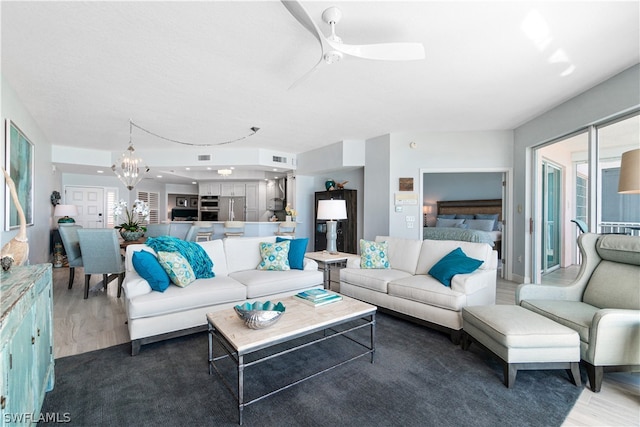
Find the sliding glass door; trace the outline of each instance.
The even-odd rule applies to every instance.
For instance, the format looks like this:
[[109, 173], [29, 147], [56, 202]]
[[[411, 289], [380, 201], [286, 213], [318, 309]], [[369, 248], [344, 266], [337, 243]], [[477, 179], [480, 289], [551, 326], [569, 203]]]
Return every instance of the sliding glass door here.
[[541, 245], [542, 251], [541, 262], [542, 260], [542, 275], [559, 267], [561, 248], [560, 242], [561, 224], [561, 208], [562, 204], [561, 191], [562, 172], [559, 166], [554, 165], [547, 161], [543, 161], [542, 166], [542, 231], [541, 235], [542, 239]]

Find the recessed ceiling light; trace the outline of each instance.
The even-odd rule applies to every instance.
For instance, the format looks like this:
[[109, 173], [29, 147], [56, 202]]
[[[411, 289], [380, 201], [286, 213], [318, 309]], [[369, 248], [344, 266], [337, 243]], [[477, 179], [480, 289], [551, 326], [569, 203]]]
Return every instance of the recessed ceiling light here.
[[212, 170], [212, 168], [210, 167], [205, 168], [208, 170]]
[[233, 170], [236, 168], [232, 166], [231, 165], [230, 169]]
[[195, 185], [198, 183], [195, 181], [190, 182]]
[[161, 175], [157, 175], [157, 178], [161, 178], [164, 176]]
[[273, 168], [273, 171], [276, 172], [279, 170], [277, 168]]
[[97, 170], [97, 173], [100, 174], [101, 174], [105, 172], [102, 170]]
[[191, 168], [190, 167], [186, 167], [186, 170], [191, 170]]

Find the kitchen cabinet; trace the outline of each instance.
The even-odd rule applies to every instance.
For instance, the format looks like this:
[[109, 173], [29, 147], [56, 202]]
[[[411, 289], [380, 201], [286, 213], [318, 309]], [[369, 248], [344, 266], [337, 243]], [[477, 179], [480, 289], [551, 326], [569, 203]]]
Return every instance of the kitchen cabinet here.
[[245, 196], [246, 192], [245, 183], [221, 183], [221, 191], [220, 196]]
[[1, 366], [0, 393], [0, 425], [29, 425], [38, 419], [46, 391], [51, 391], [54, 383], [53, 333], [52, 322], [52, 264], [41, 264], [29, 266], [15, 266], [8, 272], [0, 272], [0, 290], [3, 296], [0, 328], [0, 362]]
[[221, 196], [221, 184], [218, 182], [199, 182], [199, 196]]
[[248, 183], [245, 185], [246, 203], [246, 221], [259, 221], [259, 208], [258, 204], [259, 198], [259, 185], [256, 181], [256, 183]]

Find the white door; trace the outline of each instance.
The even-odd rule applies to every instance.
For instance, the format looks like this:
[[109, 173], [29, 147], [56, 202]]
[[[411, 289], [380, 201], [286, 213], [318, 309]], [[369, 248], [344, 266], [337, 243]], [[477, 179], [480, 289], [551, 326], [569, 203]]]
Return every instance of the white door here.
[[65, 189], [65, 204], [72, 204], [77, 206], [78, 212], [78, 216], [74, 218], [77, 224], [85, 228], [104, 228], [106, 224], [104, 193], [104, 189], [100, 187], [85, 187], [67, 186]]

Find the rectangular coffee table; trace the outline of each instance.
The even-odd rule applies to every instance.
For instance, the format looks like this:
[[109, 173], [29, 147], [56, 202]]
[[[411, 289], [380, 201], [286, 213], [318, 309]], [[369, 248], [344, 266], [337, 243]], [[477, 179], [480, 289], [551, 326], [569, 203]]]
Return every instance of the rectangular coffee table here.
[[[207, 314], [209, 348], [208, 352], [209, 374], [215, 369], [229, 391], [235, 396], [234, 388], [224, 377], [216, 365], [216, 361], [228, 357], [236, 364], [238, 377], [237, 394], [239, 424], [242, 424], [242, 415], [244, 407], [271, 395], [351, 361], [369, 354], [371, 363], [374, 363], [375, 343], [375, 316], [377, 307], [348, 297], [344, 296], [342, 300], [322, 306], [314, 307], [301, 302], [294, 297], [279, 299], [285, 306], [286, 310], [278, 322], [268, 328], [256, 330], [249, 329], [231, 308]], [[363, 347], [365, 351], [343, 361], [338, 362], [326, 369], [314, 373], [249, 401], [244, 401], [244, 372], [246, 368], [320, 342], [342, 336], [352, 331], [368, 327], [370, 331], [370, 343], [362, 343], [350, 336], [346, 337]], [[245, 356], [297, 338], [308, 336], [318, 331], [326, 331], [319, 337], [313, 338], [297, 346], [275, 351], [254, 360], [245, 363]], [[213, 342], [214, 338], [227, 353], [213, 357]], [[338, 330], [334, 329], [337, 325], [346, 325]]]

